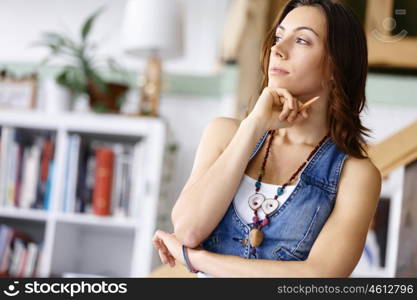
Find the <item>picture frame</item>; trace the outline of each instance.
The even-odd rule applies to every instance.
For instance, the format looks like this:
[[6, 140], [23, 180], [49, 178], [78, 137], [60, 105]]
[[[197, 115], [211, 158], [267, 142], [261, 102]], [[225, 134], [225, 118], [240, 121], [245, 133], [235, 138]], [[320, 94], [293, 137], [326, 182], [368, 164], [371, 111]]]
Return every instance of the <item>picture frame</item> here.
[[[404, 16], [411, 13], [415, 13], [414, 10], [402, 8], [399, 6], [416, 5], [408, 1], [390, 0], [367, 0], [366, 7], [364, 28], [367, 36], [368, 46], [368, 62], [370, 67], [385, 67], [394, 68], [417, 69], [417, 60], [415, 54], [417, 50], [417, 36], [410, 35], [407, 31], [411, 28], [404, 28], [397, 22]], [[417, 14], [414, 18], [417, 18]]]
[[36, 98], [38, 86], [38, 81], [36, 75], [31, 75], [26, 77], [18, 79], [4, 76], [0, 77], [0, 109], [8, 109], [29, 110], [35, 108], [37, 99]]

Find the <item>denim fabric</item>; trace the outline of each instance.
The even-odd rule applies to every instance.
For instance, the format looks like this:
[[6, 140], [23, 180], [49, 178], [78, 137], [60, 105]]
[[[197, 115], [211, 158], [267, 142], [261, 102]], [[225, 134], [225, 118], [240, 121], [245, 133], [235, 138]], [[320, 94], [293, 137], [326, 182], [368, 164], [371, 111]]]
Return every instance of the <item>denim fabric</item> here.
[[[246, 258], [282, 260], [305, 260], [308, 256], [313, 244], [333, 209], [341, 170], [347, 155], [339, 150], [329, 136], [302, 171], [300, 178], [293, 192], [280, 208], [269, 217], [270, 224], [262, 228], [264, 235], [264, 241], [256, 250], [255, 254], [250, 254], [249, 233], [253, 224], [246, 224], [238, 215], [232, 201], [221, 221], [211, 234], [201, 245], [206, 250], [217, 253], [235, 255]], [[251, 160], [261, 147], [267, 136], [267, 131], [259, 141], [250, 157]]]

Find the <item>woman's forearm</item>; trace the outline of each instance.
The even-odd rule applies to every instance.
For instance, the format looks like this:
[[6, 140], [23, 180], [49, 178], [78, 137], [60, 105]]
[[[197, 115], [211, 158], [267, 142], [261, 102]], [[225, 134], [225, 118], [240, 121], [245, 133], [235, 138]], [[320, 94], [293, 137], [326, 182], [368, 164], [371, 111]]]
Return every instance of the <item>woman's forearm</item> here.
[[248, 259], [237, 256], [219, 254], [200, 249], [188, 249], [189, 256], [192, 266], [199, 271], [209, 274], [215, 277], [282, 277], [284, 278], [295, 277], [299, 278], [304, 277], [320, 277], [319, 273], [315, 267], [314, 269], [308, 260], [302, 261], [281, 261], [258, 259]]
[[219, 157], [201, 177], [186, 190], [182, 192], [174, 207], [173, 213], [175, 216], [175, 220], [173, 219], [175, 234], [185, 244], [190, 247], [195, 247], [211, 233], [224, 215], [233, 198], [248, 163], [250, 155], [259, 139], [264, 132], [257, 126], [255, 121], [250, 121], [246, 120], [242, 121], [231, 141]]

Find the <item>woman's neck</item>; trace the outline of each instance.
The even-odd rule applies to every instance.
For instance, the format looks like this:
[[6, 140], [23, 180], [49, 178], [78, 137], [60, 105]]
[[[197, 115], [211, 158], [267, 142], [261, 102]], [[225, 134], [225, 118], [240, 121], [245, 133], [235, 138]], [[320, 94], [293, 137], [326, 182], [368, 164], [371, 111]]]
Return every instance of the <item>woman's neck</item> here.
[[[329, 127], [327, 123], [327, 111], [328, 103], [326, 95], [320, 95], [320, 99], [309, 108], [308, 113], [308, 118], [306, 119], [303, 118], [289, 127], [283, 128], [278, 131], [277, 135], [282, 143], [291, 144], [310, 146], [315, 147], [320, 140], [328, 133]], [[309, 96], [304, 99], [309, 99], [312, 97]], [[301, 102], [305, 102], [305, 100], [300, 100]]]

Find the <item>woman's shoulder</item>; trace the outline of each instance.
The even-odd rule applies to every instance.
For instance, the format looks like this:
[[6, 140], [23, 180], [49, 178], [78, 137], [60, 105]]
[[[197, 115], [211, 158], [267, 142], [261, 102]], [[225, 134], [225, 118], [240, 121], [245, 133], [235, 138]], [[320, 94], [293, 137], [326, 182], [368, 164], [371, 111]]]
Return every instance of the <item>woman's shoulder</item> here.
[[[348, 177], [351, 179], [355, 179], [355, 181], [360, 180], [365, 182], [370, 185], [377, 186], [381, 184], [382, 179], [381, 174], [379, 170], [372, 161], [371, 158], [357, 158], [347, 154], [344, 164], [342, 173], [342, 177]], [[351, 180], [347, 179], [346, 182], [351, 182]]]
[[373, 162], [370, 157], [364, 158], [357, 158], [350, 155], [347, 155], [345, 165], [349, 165], [353, 170], [358, 171], [369, 173], [376, 175], [380, 174], [380, 172]]

